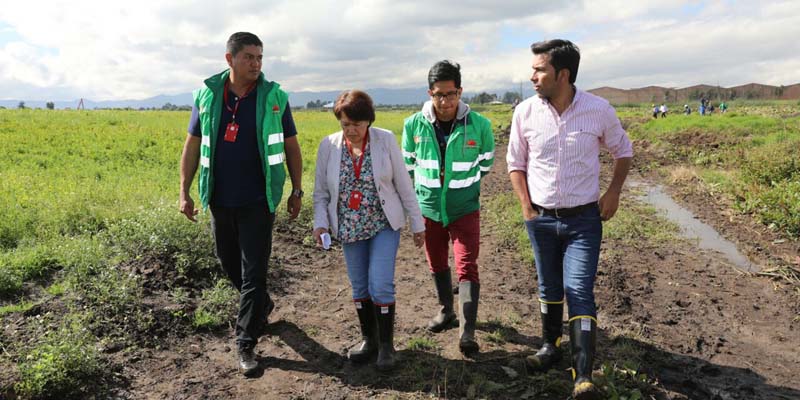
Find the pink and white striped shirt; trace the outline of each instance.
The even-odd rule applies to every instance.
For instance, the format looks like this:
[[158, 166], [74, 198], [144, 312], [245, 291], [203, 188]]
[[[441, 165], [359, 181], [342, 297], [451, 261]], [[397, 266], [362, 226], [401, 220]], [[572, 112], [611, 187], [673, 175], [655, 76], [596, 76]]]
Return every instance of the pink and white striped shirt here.
[[526, 171], [528, 190], [532, 202], [548, 209], [573, 207], [598, 201], [600, 164], [599, 155], [601, 145], [607, 148], [615, 159], [633, 157], [632, 145], [613, 108], [606, 100], [592, 94], [577, 89], [573, 101], [560, 117], [556, 110], [548, 101], [537, 96], [530, 97], [516, 106], [513, 116], [507, 155], [508, 171]]

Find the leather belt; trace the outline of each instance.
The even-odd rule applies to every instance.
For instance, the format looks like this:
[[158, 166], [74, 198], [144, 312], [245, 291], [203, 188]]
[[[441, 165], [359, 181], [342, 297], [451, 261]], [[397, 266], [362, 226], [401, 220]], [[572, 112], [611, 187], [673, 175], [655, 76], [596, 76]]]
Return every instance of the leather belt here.
[[533, 208], [541, 215], [546, 215], [553, 216], [559, 218], [571, 217], [579, 214], [586, 210], [598, 207], [597, 202], [594, 202], [570, 208], [550, 209], [545, 208], [534, 203], [532, 203]]

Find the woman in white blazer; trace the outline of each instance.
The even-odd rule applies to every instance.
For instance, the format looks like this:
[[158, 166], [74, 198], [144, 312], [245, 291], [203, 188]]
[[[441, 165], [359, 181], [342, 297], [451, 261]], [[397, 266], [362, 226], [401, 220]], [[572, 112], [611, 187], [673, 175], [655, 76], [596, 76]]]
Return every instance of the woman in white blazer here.
[[371, 126], [375, 119], [375, 112], [371, 98], [364, 91], [350, 90], [342, 93], [336, 101], [333, 111], [343, 129], [324, 138], [318, 149], [313, 197], [314, 215], [314, 237], [320, 246], [323, 242], [323, 234], [327, 233], [341, 241], [362, 334], [363, 341], [348, 353], [350, 360], [357, 363], [367, 361], [377, 352], [376, 367], [380, 370], [390, 370], [394, 365], [393, 330], [395, 311], [395, 290], [394, 279], [395, 261], [400, 239], [400, 230], [409, 218], [416, 246], [421, 247], [424, 242], [424, 224], [410, 177], [405, 167], [401, 151], [392, 132]]

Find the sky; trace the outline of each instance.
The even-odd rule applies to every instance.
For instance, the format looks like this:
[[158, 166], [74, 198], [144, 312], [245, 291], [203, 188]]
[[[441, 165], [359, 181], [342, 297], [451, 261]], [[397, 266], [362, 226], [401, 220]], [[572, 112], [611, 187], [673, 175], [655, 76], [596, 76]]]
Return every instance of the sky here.
[[264, 73], [289, 92], [381, 88], [425, 88], [427, 71], [434, 62], [450, 58], [462, 67], [462, 86], [469, 92], [502, 88], [530, 88], [531, 42], [556, 38], [569, 39], [580, 47], [582, 57], [576, 85], [584, 90], [604, 86], [632, 88], [654, 85], [679, 88], [701, 83], [730, 87], [751, 82], [778, 85], [800, 83], [800, 1], [653, 1], [461, 0], [457, 1], [379, 0], [330, 1], [326, 0], [131, 1], [101, 0], [15, 1], [0, 8], [0, 99], [61, 100], [84, 98], [99, 100], [142, 99], [162, 94], [173, 95], [193, 91], [207, 77], [226, 68], [225, 43], [232, 32], [249, 30], [264, 41]]

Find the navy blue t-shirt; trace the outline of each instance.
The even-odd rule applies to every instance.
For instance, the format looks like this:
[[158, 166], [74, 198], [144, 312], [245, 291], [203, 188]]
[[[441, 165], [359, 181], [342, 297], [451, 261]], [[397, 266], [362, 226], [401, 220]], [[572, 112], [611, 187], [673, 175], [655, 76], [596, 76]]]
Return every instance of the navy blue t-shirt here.
[[[227, 126], [232, 119], [232, 112], [223, 105], [214, 156], [214, 188], [210, 204], [216, 207], [240, 207], [266, 201], [266, 184], [259, 153], [256, 128], [256, 114], [257, 90], [253, 89], [247, 96], [240, 101], [236, 114], [236, 121], [239, 126], [236, 142], [226, 142], [224, 137]], [[297, 132], [288, 102], [281, 119], [285, 138], [295, 136]], [[201, 137], [201, 129], [197, 105], [193, 106], [187, 133], [197, 137]], [[230, 90], [228, 96], [228, 105], [233, 109], [238, 97]]]

